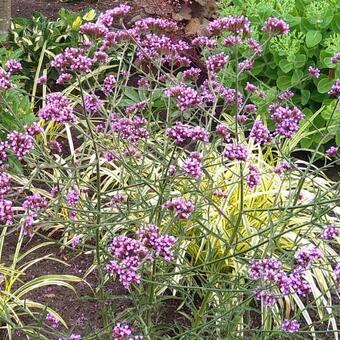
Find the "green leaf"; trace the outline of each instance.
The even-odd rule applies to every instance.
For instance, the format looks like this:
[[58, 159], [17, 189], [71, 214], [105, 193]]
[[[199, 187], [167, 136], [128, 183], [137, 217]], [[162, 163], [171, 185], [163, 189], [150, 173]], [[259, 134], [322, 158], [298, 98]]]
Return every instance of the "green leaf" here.
[[315, 46], [320, 43], [322, 39], [322, 35], [320, 31], [312, 30], [311, 30], [307, 32], [306, 37], [306, 44], [308, 48], [314, 47]]
[[311, 138], [306, 137], [304, 138], [300, 141], [301, 146], [304, 148], [309, 148], [313, 143], [313, 139]]
[[336, 142], [337, 146], [340, 146], [340, 131], [337, 135], [336, 133]]
[[298, 54], [295, 59], [294, 66], [296, 68], [300, 68], [304, 66], [307, 60], [307, 56], [304, 54]]
[[8, 162], [10, 166], [10, 168], [14, 173], [19, 174], [23, 174], [23, 170], [22, 165], [18, 159], [14, 156], [13, 155], [9, 155], [8, 158]]
[[301, 90], [301, 101], [302, 105], [306, 105], [308, 102], [310, 98], [310, 91], [308, 90]]
[[276, 82], [277, 86], [280, 90], [284, 90], [290, 87], [291, 83], [291, 78], [288, 76], [279, 76]]
[[321, 115], [327, 122], [330, 118], [332, 118], [332, 121], [340, 119], [340, 110], [335, 107], [336, 100], [333, 103], [328, 105], [322, 110]]
[[293, 68], [294, 64], [289, 62], [285, 59], [283, 59], [279, 62], [279, 66], [281, 70], [285, 73], [286, 73], [290, 72]]
[[302, 17], [298, 16], [287, 15], [286, 19], [290, 26], [291, 27], [299, 25], [301, 22], [301, 18]]
[[291, 82], [293, 86], [298, 86], [300, 82], [300, 81], [303, 77], [303, 72], [300, 70], [295, 70], [291, 78]]
[[140, 101], [140, 97], [139, 96], [138, 91], [135, 90], [135, 89], [127, 87], [124, 92], [124, 95], [133, 101], [136, 102]]
[[332, 79], [326, 78], [322, 78], [324, 79], [320, 79], [317, 85], [318, 92], [321, 93], [327, 93], [330, 89], [333, 84], [334, 81]]

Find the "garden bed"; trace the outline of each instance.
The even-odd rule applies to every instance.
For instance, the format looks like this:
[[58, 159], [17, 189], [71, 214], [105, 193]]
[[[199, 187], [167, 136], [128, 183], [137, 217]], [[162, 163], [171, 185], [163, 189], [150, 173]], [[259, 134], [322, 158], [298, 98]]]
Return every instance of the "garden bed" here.
[[[314, 61], [320, 52], [307, 46], [318, 41], [317, 22], [304, 45], [300, 34], [299, 60], [291, 55], [276, 68], [276, 57], [265, 59], [288, 40], [295, 39], [294, 20], [268, 17], [253, 26], [248, 18], [238, 15], [236, 7], [226, 6], [234, 15], [204, 23], [204, 35], [186, 34], [183, 23], [156, 17], [144, 18], [155, 9], [145, 7], [149, 0], [140, 4], [145, 11], [123, 5], [103, 13], [87, 10], [81, 13], [62, 11], [57, 21], [50, 21], [61, 6], [78, 11], [90, 3], [37, 3], [33, 6], [45, 6], [47, 18], [25, 12], [28, 18], [15, 18], [8, 39], [0, 51], [0, 133], [0, 221], [2, 228], [0, 241], [2, 298], [3, 308], [0, 312], [2, 338], [55, 340], [106, 339], [122, 340], [159, 339], [235, 339], [337, 338], [339, 318], [340, 264], [340, 186], [335, 173], [340, 160], [338, 147], [340, 84], [340, 54], [328, 48], [320, 62]], [[177, 8], [187, 8], [189, 1], [176, 1]], [[289, 69], [291, 62], [298, 71]]]

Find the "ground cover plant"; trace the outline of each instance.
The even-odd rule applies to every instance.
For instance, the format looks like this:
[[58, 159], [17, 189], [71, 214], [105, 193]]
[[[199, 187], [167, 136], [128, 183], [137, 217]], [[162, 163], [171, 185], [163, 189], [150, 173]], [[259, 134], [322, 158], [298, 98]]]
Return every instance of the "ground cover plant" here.
[[[285, 91], [277, 97], [245, 78], [272, 40], [288, 34], [289, 24], [273, 16], [262, 23], [263, 42], [254, 38], [249, 19], [243, 16], [229, 16], [211, 22], [208, 27], [209, 35], [181, 41], [177, 24], [171, 20], [152, 18], [141, 19], [128, 29], [124, 21], [130, 10], [130, 6], [122, 5], [97, 16], [95, 21], [82, 24], [76, 44], [54, 54], [50, 63], [42, 65], [36, 77], [37, 99], [32, 107], [37, 121], [4, 133], [1, 149], [0, 221], [4, 226], [3, 233], [18, 231], [21, 238], [56, 235], [62, 247], [93, 256], [93, 262], [82, 279], [96, 272], [99, 284], [93, 288], [102, 322], [100, 329], [86, 334], [70, 333], [53, 312], [43, 315], [37, 323], [11, 325], [6, 318], [1, 326], [44, 339], [246, 339], [338, 337], [340, 268], [339, 254], [339, 183], [328, 180], [323, 171], [339, 162], [338, 148], [331, 144], [324, 153], [324, 143], [334, 139], [339, 127], [337, 120], [329, 119], [319, 131], [321, 137], [308, 162], [294, 158], [294, 152], [303, 139], [310, 136], [315, 119], [329, 108], [322, 107], [307, 116], [291, 99], [291, 92]], [[8, 113], [16, 118], [17, 110], [5, 99], [20, 89], [21, 63], [10, 58], [0, 70], [0, 97]], [[332, 102], [331, 118], [336, 113], [340, 92], [340, 80], [335, 78], [327, 96]], [[314, 67], [308, 69], [307, 82], [318, 77], [319, 70]], [[118, 281], [127, 294], [115, 295], [111, 288]], [[9, 158], [21, 163], [20, 170], [9, 162]], [[314, 166], [315, 159], [323, 159], [323, 167]], [[340, 56], [336, 53], [328, 57], [338, 63]], [[201, 56], [193, 62], [191, 55]]]
[[[330, 0], [316, 1], [293, 0], [281, 1], [234, 1], [222, 0], [220, 4], [220, 11], [223, 16], [230, 15], [245, 15], [250, 19], [257, 39], [264, 41], [266, 37], [261, 29], [263, 23], [269, 16], [276, 16], [288, 22], [290, 30], [287, 34], [275, 37], [264, 50], [261, 57], [256, 60], [254, 66], [249, 74], [245, 76], [246, 80], [255, 82], [261, 86], [263, 90], [270, 92], [272, 96], [288, 89], [292, 91], [292, 101], [301, 108], [305, 115], [312, 116], [315, 111], [324, 106], [325, 108], [309, 128], [312, 133], [301, 140], [301, 147], [313, 149], [318, 145], [323, 135], [319, 130], [323, 128], [329, 120], [338, 120], [339, 111], [338, 110], [331, 115], [335, 101], [328, 97], [328, 93], [333, 83], [339, 76], [339, 69], [336, 62], [332, 62], [331, 57], [340, 50], [340, 27], [339, 2]], [[308, 78], [308, 67], [321, 69], [316, 78]], [[340, 145], [340, 134], [338, 130], [335, 140], [336, 144]], [[329, 145], [334, 144], [334, 140], [329, 140]]]

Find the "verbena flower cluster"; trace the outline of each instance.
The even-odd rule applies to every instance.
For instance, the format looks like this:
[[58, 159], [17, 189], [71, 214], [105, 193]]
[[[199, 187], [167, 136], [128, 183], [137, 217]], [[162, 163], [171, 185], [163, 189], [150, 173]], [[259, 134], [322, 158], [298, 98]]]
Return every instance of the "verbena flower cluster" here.
[[113, 255], [114, 259], [109, 262], [105, 267], [108, 272], [116, 274], [123, 286], [128, 289], [133, 284], [139, 284], [141, 281], [141, 276], [139, 272], [144, 262], [153, 262], [156, 256], [163, 258], [167, 261], [171, 261], [174, 259], [174, 255], [171, 249], [176, 243], [175, 237], [167, 235], [160, 235], [158, 227], [150, 224], [145, 228], [138, 231], [137, 234], [140, 238], [136, 239], [126, 236], [118, 236], [113, 239], [109, 247], [109, 252]]
[[55, 92], [57, 93], [52, 93], [47, 96], [46, 104], [38, 113], [39, 117], [45, 120], [52, 120], [59, 123], [76, 123], [76, 117], [72, 107], [70, 101], [61, 94], [63, 93]]
[[141, 336], [133, 336], [134, 329], [129, 325], [127, 324], [122, 323], [118, 323], [113, 327], [112, 334], [113, 340], [141, 340], [144, 338]]
[[249, 272], [249, 277], [254, 280], [260, 281], [261, 285], [256, 288], [256, 297], [262, 301], [267, 306], [275, 304], [277, 299], [284, 295], [296, 293], [301, 296], [305, 297], [311, 292], [311, 288], [308, 282], [304, 277], [306, 270], [310, 269], [311, 265], [316, 261], [322, 258], [323, 255], [319, 249], [315, 247], [306, 247], [298, 250], [295, 255], [296, 262], [290, 273], [283, 270], [282, 262], [274, 258], [268, 258], [260, 260], [253, 260], [250, 265]]

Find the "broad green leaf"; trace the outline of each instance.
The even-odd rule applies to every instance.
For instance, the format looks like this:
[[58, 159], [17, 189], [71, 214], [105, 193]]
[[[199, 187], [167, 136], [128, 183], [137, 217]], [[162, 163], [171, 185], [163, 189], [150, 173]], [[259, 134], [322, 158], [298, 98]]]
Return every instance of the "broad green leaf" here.
[[294, 64], [289, 62], [285, 59], [283, 59], [279, 62], [279, 66], [281, 70], [285, 73], [286, 73], [290, 72], [293, 68]]
[[327, 78], [320, 79], [317, 85], [317, 90], [318, 88], [319, 93], [327, 93], [330, 89], [333, 84], [334, 80], [330, 79], [326, 77]]
[[326, 106], [322, 112], [321, 115], [327, 122], [331, 117], [332, 119], [332, 121], [340, 119], [340, 110], [336, 108], [335, 104], [336, 104], [334, 100], [334, 103]]
[[337, 146], [340, 146], [340, 130], [339, 133], [336, 134], [336, 142]]
[[278, 87], [280, 90], [284, 90], [290, 87], [291, 85], [291, 77], [289, 76], [281, 76], [277, 79], [276, 83]]
[[291, 80], [292, 86], [298, 86], [300, 82], [300, 81], [303, 77], [303, 73], [302, 71], [297, 69], [298, 70], [295, 70], [292, 76]]
[[311, 30], [307, 32], [306, 37], [306, 44], [308, 48], [311, 48], [315, 46], [320, 43], [322, 39], [322, 35], [320, 31], [315, 30]]
[[301, 90], [301, 101], [302, 105], [306, 105], [308, 102], [310, 98], [310, 91], [308, 90], [303, 90], [305, 89]]
[[296, 54], [294, 65], [295, 68], [300, 68], [304, 66], [307, 60], [307, 56], [304, 54], [298, 54], [297, 56]]

